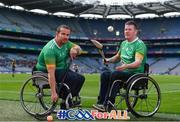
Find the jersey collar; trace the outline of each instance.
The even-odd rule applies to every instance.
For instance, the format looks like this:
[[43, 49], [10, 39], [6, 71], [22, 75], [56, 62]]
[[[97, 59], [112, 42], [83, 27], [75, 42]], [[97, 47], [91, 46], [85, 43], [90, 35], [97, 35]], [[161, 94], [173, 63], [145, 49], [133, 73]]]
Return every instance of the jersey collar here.
[[130, 44], [135, 42], [140, 39], [137, 37], [132, 41], [130, 42], [126, 41]]
[[59, 47], [55, 40], [54, 38], [54, 42], [56, 46], [60, 49], [63, 48], [61, 47], [63, 46]]

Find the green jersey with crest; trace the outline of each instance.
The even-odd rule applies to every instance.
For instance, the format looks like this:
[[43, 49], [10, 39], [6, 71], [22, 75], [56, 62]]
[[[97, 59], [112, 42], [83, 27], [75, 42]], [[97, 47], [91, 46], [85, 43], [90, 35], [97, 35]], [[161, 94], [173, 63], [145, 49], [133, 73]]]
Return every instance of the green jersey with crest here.
[[144, 57], [141, 64], [138, 68], [126, 69], [126, 71], [133, 73], [143, 73], [144, 71], [144, 66], [146, 62], [147, 56], [147, 50], [146, 46], [143, 41], [137, 38], [134, 41], [130, 42], [129, 42], [126, 40], [122, 42], [119, 50], [119, 54], [122, 62], [123, 63], [129, 64], [134, 62], [135, 60], [135, 54], [138, 53], [144, 56]]
[[55, 65], [56, 67], [56, 69], [67, 69], [68, 67], [68, 63], [69, 65], [68, 61], [70, 49], [73, 47], [74, 43], [73, 43], [69, 41], [61, 46], [61, 47], [58, 46], [55, 40], [56, 39], [53, 39], [49, 41], [43, 48], [38, 58], [38, 62], [37, 63], [36, 68], [41, 71], [47, 71], [46, 65]]

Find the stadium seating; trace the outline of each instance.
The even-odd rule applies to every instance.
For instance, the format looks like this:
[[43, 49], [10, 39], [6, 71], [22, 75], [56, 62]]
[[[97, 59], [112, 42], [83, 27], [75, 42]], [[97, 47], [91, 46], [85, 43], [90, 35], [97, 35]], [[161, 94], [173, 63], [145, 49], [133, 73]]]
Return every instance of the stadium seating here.
[[24, 54], [18, 54], [4, 53], [0, 53], [0, 72], [6, 72], [8, 73], [12, 71], [11, 64], [13, 59], [17, 60], [16, 61], [16, 72], [19, 73], [30, 73], [32, 71], [32, 67], [36, 64], [37, 56]]
[[[16, 72], [23, 73], [30, 73], [32, 69], [32, 68], [36, 63], [37, 59], [37, 55], [18, 54], [4, 53], [0, 53], [0, 72], [11, 72], [11, 63], [13, 59], [16, 59]], [[160, 58], [162, 59], [156, 58], [150, 58], [149, 57], [148, 62], [150, 65], [150, 73], [155, 74], [168, 74], [179, 75], [180, 73], [180, 58]], [[105, 67], [102, 62], [102, 58], [98, 57], [79, 57], [78, 59], [73, 61], [71, 67], [72, 71], [73, 69], [73, 64], [77, 64], [79, 67], [79, 72], [82, 73], [100, 73]], [[110, 67], [109, 68], [113, 70], [118, 64], [112, 64], [108, 66]]]
[[156, 64], [151, 65], [150, 69], [153, 74], [169, 74], [170, 69], [171, 69], [176, 66], [179, 62], [179, 59], [177, 58], [162, 58], [162, 59], [155, 63]]
[[[57, 26], [61, 24], [65, 24], [69, 25], [72, 29], [72, 33], [70, 39], [80, 44], [83, 50], [87, 52], [87, 57], [81, 57], [77, 60], [73, 62], [80, 66], [80, 72], [85, 73], [92, 73], [101, 72], [102, 69], [105, 69], [101, 58], [97, 57], [98, 53], [97, 49], [92, 47], [89, 43], [89, 39], [95, 38], [99, 40], [99, 41], [108, 42], [104, 47], [105, 54], [111, 55], [116, 53], [120, 45], [116, 42], [112, 42], [120, 39], [120, 43], [123, 39], [123, 31], [125, 20], [98, 19], [71, 18], [66, 18], [49, 15], [44, 15], [36, 14], [29, 12], [13, 10], [8, 8], [0, 8], [0, 31], [4, 33], [14, 32], [16, 34], [4, 35], [0, 35], [0, 48], [4, 51], [0, 53], [0, 72], [11, 72], [11, 59], [17, 59], [17, 65], [16, 72], [30, 72], [32, 67], [35, 63], [37, 59], [37, 55], [31, 55], [31, 51], [37, 52], [36, 54], [39, 52], [49, 39], [53, 38], [55, 31]], [[178, 46], [180, 37], [179, 35], [180, 31], [179, 27], [180, 25], [180, 17], [176, 17], [172, 18], [166, 18], [144, 19], [138, 19], [136, 20], [140, 27], [140, 37], [144, 40], [148, 47], [148, 55], [152, 56], [147, 60], [150, 65], [150, 69], [151, 73], [156, 74], [180, 74], [180, 61], [178, 56], [180, 47]], [[14, 49], [23, 51], [25, 50], [29, 51], [30, 55], [24, 54], [18, 55], [18, 57], [14, 54], [7, 53], [5, 50], [9, 50], [9, 49], [13, 50]], [[113, 32], [108, 32], [107, 27], [111, 25], [114, 27], [115, 31]], [[119, 64], [113, 64], [108, 66], [112, 69]], [[114, 33], [117, 31], [121, 32], [119, 36]], [[25, 37], [19, 34], [31, 34]], [[166, 57], [166, 55], [172, 55], [176, 57]], [[44, 42], [40, 43], [37, 41], [41, 41], [44, 40]], [[175, 41], [178, 44], [172, 45]], [[110, 45], [115, 43], [118, 45]], [[15, 51], [16, 54], [19, 51]]]
[[[54, 16], [43, 15], [33, 14], [28, 12], [18, 11], [13, 10], [5, 8], [0, 8], [0, 25], [1, 29], [9, 30], [13, 30], [17, 32], [24, 32], [38, 34], [45, 35], [49, 35], [53, 36], [55, 31], [56, 27], [61, 24], [66, 24], [70, 26], [72, 28], [73, 32], [71, 36], [73, 38], [98, 38], [105, 39], [120, 38], [118, 37], [123, 38], [123, 31], [125, 20], [113, 20], [95, 19], [91, 19], [93, 20], [80, 18], [79, 19], [73, 18], [62, 18]], [[167, 39], [179, 38], [180, 36], [179, 37], [180, 30], [176, 27], [180, 26], [180, 20], [179, 16], [174, 18], [161, 18], [138, 20], [137, 21], [140, 27], [140, 37], [143, 39], [162, 39], [169, 38]], [[107, 31], [107, 27], [111, 25], [114, 26], [115, 31], [113, 32], [109, 32]], [[117, 37], [115, 33], [117, 31], [121, 32], [120, 33], [119, 37], [118, 35]]]

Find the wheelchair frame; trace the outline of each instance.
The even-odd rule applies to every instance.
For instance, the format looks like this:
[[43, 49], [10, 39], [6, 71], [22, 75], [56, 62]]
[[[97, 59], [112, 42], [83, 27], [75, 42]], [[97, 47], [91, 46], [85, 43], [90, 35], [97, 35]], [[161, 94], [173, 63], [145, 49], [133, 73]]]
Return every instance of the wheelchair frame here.
[[[137, 117], [149, 117], [154, 115], [158, 110], [160, 106], [161, 100], [161, 96], [160, 89], [158, 84], [154, 79], [149, 76], [148, 71], [148, 67], [145, 69], [145, 73], [142, 73], [136, 74], [132, 76], [127, 80], [126, 84], [124, 84], [123, 83], [125, 92], [123, 93], [119, 92], [119, 96], [123, 97], [122, 98], [117, 105], [114, 105], [109, 99], [108, 102], [108, 106], [110, 105], [114, 108], [112, 109], [118, 110], [117, 106], [121, 104], [123, 100], [125, 100], [129, 111], [134, 115]], [[51, 98], [50, 89], [48, 81], [47, 74], [37, 71], [39, 72], [34, 72], [32, 76], [24, 83], [20, 93], [20, 101], [23, 108], [27, 113], [33, 116], [38, 119], [43, 118], [50, 114], [54, 112], [58, 112], [55, 110], [57, 103], [55, 102], [51, 103]], [[150, 83], [152, 84], [156, 90], [157, 94], [157, 102], [155, 108], [150, 112], [146, 113], [145, 111], [139, 112], [140, 111], [135, 109], [135, 108], [138, 103], [139, 100], [147, 99], [148, 97], [145, 93]], [[141, 88], [138, 87], [138, 89], [133, 89], [136, 84], [136, 83], [144, 81], [146, 79], [148, 83], [144, 86], [143, 84]], [[68, 109], [69, 106], [68, 101], [68, 100], [72, 99], [72, 94], [69, 92], [65, 102]], [[112, 85], [109, 93], [109, 97], [110, 97], [115, 83], [119, 82], [123, 82], [120, 80], [115, 80]], [[67, 87], [68, 92], [70, 89], [68, 85], [64, 83], [60, 85]], [[139, 90], [143, 90], [143, 93], [139, 94]], [[131, 94], [131, 90], [132, 91], [135, 90], [134, 94]], [[33, 110], [32, 106], [34, 105], [36, 106]], [[30, 97], [25, 98], [27, 97], [25, 96], [30, 95]], [[134, 97], [132, 101], [130, 97]], [[107, 106], [106, 110], [108, 111], [109, 109]], [[39, 110], [36, 109], [40, 108], [39, 109]], [[32, 99], [34, 98], [35, 100]]]
[[[55, 109], [57, 104], [57, 102], [51, 102], [51, 96], [50, 89], [48, 81], [47, 74], [39, 71], [35, 71], [32, 75], [23, 85], [21, 89], [20, 96], [20, 101], [23, 108], [27, 113], [35, 117], [36, 118], [41, 120], [45, 120], [47, 118], [43, 118], [50, 114], [52, 113], [56, 113], [58, 110]], [[60, 83], [61, 87], [62, 89], [63, 85], [67, 90], [68, 92], [68, 94], [65, 101], [66, 108], [70, 108], [69, 104], [69, 100], [72, 100], [72, 94], [71, 94], [69, 86], [65, 83]]]
[[[112, 109], [118, 110], [119, 109], [123, 109], [118, 106], [123, 104], [122, 103], [125, 99], [126, 105], [128, 108], [127, 110], [131, 112], [134, 116], [139, 117], [150, 117], [154, 115], [158, 110], [160, 106], [161, 102], [161, 94], [160, 89], [158, 84], [154, 79], [150, 77], [148, 73], [149, 71], [149, 65], [147, 64], [145, 64], [145, 72], [132, 75], [126, 82], [122, 82], [121, 80], [115, 80], [112, 85], [110, 89], [110, 91], [108, 97], [109, 98], [111, 97], [112, 91], [115, 86], [116, 83], [118, 83], [122, 84], [122, 88], [120, 89], [119, 90], [116, 97], [119, 96], [122, 98], [118, 100], [120, 102], [116, 103], [116, 101], [114, 104], [108, 99], [106, 110], [109, 111]], [[149, 102], [148, 103], [148, 98], [152, 98], [151, 97], [153, 98], [152, 103], [155, 101], [154, 106]], [[143, 104], [143, 100], [144, 100], [146, 105], [143, 105], [140, 107], [142, 108], [137, 109], [141, 102], [142, 105]], [[151, 87], [152, 88], [156, 89], [154, 91], [150, 91]], [[158, 96], [153, 97], [152, 94], [156, 94]], [[148, 93], [149, 91], [152, 92], [148, 97]], [[150, 104], [150, 107], [148, 107], [148, 104]], [[145, 108], [146, 108], [146, 110], [142, 109]], [[124, 90], [124, 92], [121, 91]], [[129, 99], [132, 98], [134, 99]], [[132, 92], [133, 90], [133, 94]], [[157, 99], [154, 99], [155, 98]], [[141, 109], [143, 110], [140, 110]]]

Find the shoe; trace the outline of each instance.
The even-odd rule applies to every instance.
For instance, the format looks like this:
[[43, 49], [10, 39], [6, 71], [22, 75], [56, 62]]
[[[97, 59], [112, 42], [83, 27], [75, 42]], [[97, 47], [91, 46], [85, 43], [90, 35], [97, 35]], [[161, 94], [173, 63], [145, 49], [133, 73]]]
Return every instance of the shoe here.
[[73, 103], [72, 99], [70, 99], [68, 100], [69, 108], [72, 108], [74, 104]]
[[113, 107], [111, 105], [107, 105], [106, 108], [107, 112], [111, 112], [112, 109], [113, 111]]
[[81, 107], [81, 100], [80, 96], [75, 96], [73, 102], [73, 106], [76, 107]]
[[73, 105], [72, 100], [68, 100], [68, 104], [67, 107], [65, 102], [60, 103], [60, 109], [62, 109], [66, 110], [73, 107]]
[[60, 103], [60, 109], [66, 110], [67, 109], [66, 106], [65, 102], [61, 102], [63, 103]]
[[102, 104], [94, 104], [92, 107], [97, 110], [101, 112], [105, 112], [106, 111], [104, 105]]
[[81, 106], [81, 101], [73, 101], [73, 106], [76, 107], [81, 107], [82, 105]]
[[128, 112], [130, 112], [130, 109], [128, 108], [124, 109]]

